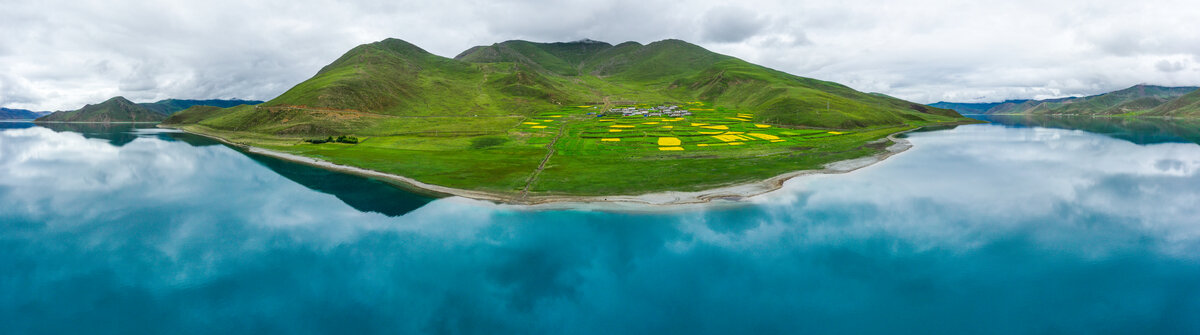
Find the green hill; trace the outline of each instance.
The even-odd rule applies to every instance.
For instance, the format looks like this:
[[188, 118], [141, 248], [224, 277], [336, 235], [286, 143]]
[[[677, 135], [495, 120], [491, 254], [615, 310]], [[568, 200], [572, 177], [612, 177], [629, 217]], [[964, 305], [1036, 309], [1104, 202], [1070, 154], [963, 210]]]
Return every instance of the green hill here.
[[[355, 47], [305, 81], [266, 103], [225, 108], [195, 107], [171, 115], [163, 124], [244, 144], [410, 177], [424, 183], [524, 197], [569, 194], [624, 194], [663, 190], [694, 190], [756, 180], [799, 169], [820, 168], [824, 163], [882, 152], [887, 135], [925, 125], [972, 122], [951, 110], [913, 103], [880, 94], [862, 93], [840, 84], [792, 75], [712, 52], [680, 40], [666, 40], [645, 45], [631, 41], [615, 45], [589, 40], [561, 43], [510, 41], [471, 48], [452, 59], [438, 56], [401, 40], [389, 39]], [[640, 116], [626, 116], [615, 109], [645, 111]]]
[[1197, 90], [1197, 87], [1168, 87], [1148, 85], [1138, 85], [1125, 89], [1093, 96], [1064, 98], [1042, 100], [1012, 101], [999, 104], [987, 110], [985, 114], [1019, 114], [1042, 115], [1108, 115], [1139, 114], [1146, 113], [1179, 97]]
[[241, 105], [252, 105], [262, 103], [262, 101], [234, 99], [206, 99], [202, 100], [186, 99], [166, 99], [151, 103], [137, 103], [142, 106], [165, 115], [170, 115], [193, 106], [211, 106], [225, 108]]
[[122, 97], [118, 96], [98, 104], [89, 104], [78, 110], [72, 111], [60, 111], [34, 120], [40, 122], [157, 122], [165, 119], [166, 115], [149, 109], [134, 103]]
[[795, 76], [708, 51], [698, 46], [678, 40], [666, 40], [644, 45], [629, 41], [615, 46], [601, 42], [540, 43], [511, 41], [472, 48], [452, 59], [433, 55], [416, 46], [395, 38], [356, 47], [314, 75], [276, 98], [262, 104], [262, 110], [314, 119], [308, 123], [291, 122], [287, 127], [263, 118], [236, 117], [232, 123], [206, 122], [211, 127], [233, 129], [257, 129], [266, 132], [316, 135], [352, 131], [357, 127], [343, 124], [345, 120], [328, 120], [320, 115], [333, 110], [389, 116], [481, 116], [524, 115], [565, 105], [625, 101], [652, 102], [704, 100], [720, 107], [759, 112], [758, 121], [801, 126], [855, 128], [904, 124], [909, 121], [959, 116], [956, 112], [857, 91], [840, 84]]

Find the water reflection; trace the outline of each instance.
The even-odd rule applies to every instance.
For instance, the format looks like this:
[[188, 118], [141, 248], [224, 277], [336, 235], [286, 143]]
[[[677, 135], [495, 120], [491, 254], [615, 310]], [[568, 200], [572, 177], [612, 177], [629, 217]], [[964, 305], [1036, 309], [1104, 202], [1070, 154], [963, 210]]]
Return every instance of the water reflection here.
[[0, 130], [9, 129], [20, 129], [33, 127], [34, 125], [33, 123], [21, 121], [16, 121], [0, 120]]
[[113, 146], [121, 146], [129, 143], [139, 137], [136, 131], [140, 129], [153, 129], [156, 127], [152, 124], [138, 123], [39, 123], [38, 126], [44, 127], [59, 132], [71, 132], [81, 134], [88, 138], [96, 138], [108, 140]]
[[307, 186], [223, 146], [196, 146], [146, 135], [121, 146], [71, 133], [37, 128], [0, 131], [0, 253], [0, 320], [11, 332], [212, 333], [924, 333], [1196, 333], [1200, 331], [1200, 229], [1200, 176], [1200, 146], [1189, 143], [1137, 144], [1079, 131], [975, 125], [910, 135], [914, 149], [852, 174], [801, 178], [743, 208], [660, 214], [631, 214], [573, 211], [531, 211], [456, 198], [435, 200], [397, 217], [363, 211]]
[[973, 115], [972, 117], [1002, 125], [1020, 127], [1041, 127], [1080, 130], [1126, 140], [1139, 144], [1174, 143], [1200, 143], [1200, 120], [1184, 119], [1152, 118], [1130, 118], [1079, 116], [1015, 115]]
[[[380, 213], [391, 216], [401, 215], [420, 207], [432, 200], [427, 196], [411, 193], [380, 181], [351, 175], [343, 174], [308, 166], [289, 163], [285, 161], [258, 155], [246, 155], [252, 161], [238, 162], [240, 164], [256, 162], [281, 176], [315, 191], [333, 195], [343, 202], [360, 211]], [[146, 124], [49, 123], [40, 126], [62, 133], [77, 134], [89, 139], [102, 139], [119, 148], [128, 144], [139, 138], [156, 139], [170, 142], [179, 141], [194, 147], [216, 146], [226, 148], [220, 142], [201, 136], [168, 129], [163, 129]], [[254, 167], [246, 166], [227, 171], [227, 173], [234, 173]], [[133, 159], [140, 156], [148, 157], [151, 155], [125, 155], [125, 158]], [[153, 180], [144, 180], [148, 185], [158, 182]], [[198, 160], [187, 160], [188, 165]], [[48, 155], [56, 155], [60, 153], [44, 153]], [[139, 162], [129, 162], [135, 165]], [[24, 123], [30, 126], [34, 124]]]

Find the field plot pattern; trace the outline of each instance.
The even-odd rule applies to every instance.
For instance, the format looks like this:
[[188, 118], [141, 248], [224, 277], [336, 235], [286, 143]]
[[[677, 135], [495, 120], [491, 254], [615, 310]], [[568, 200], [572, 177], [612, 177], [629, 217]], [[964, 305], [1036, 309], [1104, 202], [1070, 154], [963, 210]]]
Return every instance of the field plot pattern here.
[[[928, 122], [849, 129], [805, 128], [776, 124], [756, 114], [712, 105], [708, 101], [660, 104], [567, 106], [521, 115], [481, 115], [477, 117], [397, 117], [333, 111], [330, 119], [346, 120], [350, 116], [373, 120], [372, 126], [350, 134], [360, 141], [356, 143], [311, 143], [305, 138], [264, 137], [252, 132], [206, 130], [233, 141], [407, 177], [434, 185], [512, 195], [517, 200], [536, 196], [637, 194], [665, 191], [696, 191], [739, 183], [759, 181], [780, 174], [800, 170], [820, 169], [827, 163], [880, 153], [888, 143], [877, 141], [891, 134], [932, 123]], [[658, 115], [625, 115], [613, 110], [650, 110], [667, 105], [676, 107]], [[281, 117], [297, 117], [292, 110], [273, 111]], [[277, 131], [289, 130], [284, 122]], [[233, 112], [226, 117], [246, 117]]]
[[[771, 146], [781, 149], [789, 145], [804, 144], [820, 138], [849, 134], [845, 132], [811, 129], [789, 129], [753, 122], [753, 114], [710, 108], [701, 102], [692, 102], [681, 105], [690, 110], [694, 115], [682, 117], [606, 115], [595, 106], [581, 106], [564, 108], [561, 114], [540, 114], [532, 118], [534, 122], [524, 122], [522, 131], [536, 137], [545, 126], [538, 119], [554, 117], [572, 116], [566, 147], [586, 151], [605, 151], [622, 152], [644, 150], [648, 152], [663, 151], [719, 150], [733, 146], [740, 150], [757, 146]], [[617, 106], [646, 108], [651, 105]]]

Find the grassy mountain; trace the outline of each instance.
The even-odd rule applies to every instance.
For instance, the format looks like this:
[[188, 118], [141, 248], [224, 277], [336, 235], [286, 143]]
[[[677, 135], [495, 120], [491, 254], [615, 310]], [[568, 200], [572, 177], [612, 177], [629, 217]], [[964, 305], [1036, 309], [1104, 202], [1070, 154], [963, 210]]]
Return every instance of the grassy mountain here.
[[[1136, 115], [1146, 113], [1175, 99], [1197, 90], [1197, 87], [1168, 87], [1149, 85], [1137, 85], [1126, 89], [1087, 97], [1074, 97], [1040, 100], [1012, 100], [997, 104], [985, 110], [983, 114], [1019, 114], [1042, 115], [1118, 115], [1129, 114]], [[976, 106], [982, 108], [988, 104], [969, 104], [937, 103], [938, 106], [953, 106], [962, 105], [968, 108], [958, 109], [964, 111]]]
[[43, 116], [50, 114], [50, 112], [38, 112], [22, 109], [0, 108], [0, 120], [31, 120]]
[[149, 109], [134, 103], [122, 97], [118, 96], [98, 104], [89, 104], [78, 110], [72, 111], [59, 111], [39, 118], [34, 121], [51, 122], [157, 122], [165, 119], [166, 115]]
[[203, 100], [183, 99], [166, 99], [151, 103], [139, 103], [137, 104], [162, 114], [170, 115], [193, 106], [213, 106], [222, 108], [226, 108], [241, 105], [252, 105], [262, 103], [262, 101], [233, 99], [207, 99]]
[[1195, 118], [1200, 117], [1200, 90], [1195, 90], [1190, 93], [1178, 97], [1168, 102], [1158, 106], [1143, 115], [1162, 116], [1186, 118]]
[[[492, 116], [525, 115], [566, 105], [611, 102], [657, 102], [708, 101], [719, 107], [757, 112], [757, 121], [788, 125], [850, 129], [904, 124], [909, 121], [961, 117], [954, 111], [856, 91], [841, 84], [800, 77], [759, 66], [678, 40], [666, 40], [643, 45], [632, 41], [616, 45], [588, 40], [563, 43], [541, 43], [514, 41], [474, 47], [452, 59], [434, 55], [416, 46], [395, 38], [355, 47], [312, 77], [255, 109], [235, 108], [218, 111], [196, 111], [221, 120], [205, 119], [200, 121], [211, 127], [283, 134], [326, 134], [353, 131], [364, 126], [348, 124], [380, 116]], [[332, 112], [352, 113], [356, 118], [334, 117]], [[170, 122], [197, 117], [185, 115]]]

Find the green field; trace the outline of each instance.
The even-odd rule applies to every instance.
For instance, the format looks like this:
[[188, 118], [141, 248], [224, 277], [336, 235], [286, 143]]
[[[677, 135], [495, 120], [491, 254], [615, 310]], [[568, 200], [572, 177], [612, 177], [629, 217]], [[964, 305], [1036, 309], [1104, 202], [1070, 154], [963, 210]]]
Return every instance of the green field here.
[[[375, 117], [370, 120], [371, 127], [360, 127], [358, 144], [332, 143], [310, 144], [304, 136], [265, 136], [262, 129], [239, 131], [219, 130], [198, 125], [183, 126], [187, 130], [215, 135], [235, 142], [413, 178], [427, 183], [463, 189], [491, 191], [515, 196], [636, 194], [658, 191], [692, 191], [757, 180], [792, 171], [821, 168], [826, 163], [879, 153], [887, 144], [866, 144], [890, 134], [929, 124], [957, 122], [956, 118], [891, 126], [846, 130], [799, 128], [756, 122], [753, 114], [695, 102], [678, 104], [693, 111], [694, 115], [685, 117], [599, 116], [604, 106], [571, 106], [523, 117]], [[333, 115], [342, 120], [346, 115]]]

